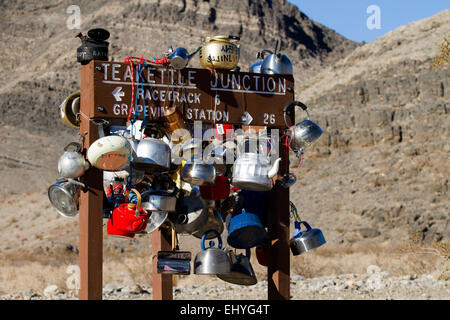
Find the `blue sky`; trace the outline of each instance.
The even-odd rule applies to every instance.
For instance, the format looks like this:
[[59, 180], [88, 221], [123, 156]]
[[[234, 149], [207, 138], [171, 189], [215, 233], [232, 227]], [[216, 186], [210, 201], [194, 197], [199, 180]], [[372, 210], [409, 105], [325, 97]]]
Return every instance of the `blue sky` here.
[[[370, 42], [377, 38], [382, 36], [388, 32], [408, 23], [426, 18], [446, 9], [450, 8], [450, 0], [287, 0], [296, 6], [311, 19], [320, 23], [334, 30], [344, 36], [355, 41], [363, 41]], [[367, 19], [374, 14], [374, 10], [367, 14], [367, 8], [372, 5], [378, 6], [380, 10], [379, 29], [369, 29], [367, 26]], [[370, 19], [372, 27], [376, 25], [376, 20]]]

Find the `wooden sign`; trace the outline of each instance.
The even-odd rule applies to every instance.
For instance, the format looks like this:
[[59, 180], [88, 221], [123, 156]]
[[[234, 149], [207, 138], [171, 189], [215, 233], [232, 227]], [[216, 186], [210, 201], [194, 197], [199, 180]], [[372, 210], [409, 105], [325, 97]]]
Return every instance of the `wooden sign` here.
[[91, 97], [95, 107], [88, 116], [92, 118], [127, 118], [130, 112], [132, 97], [132, 90], [134, 86], [134, 102], [135, 108], [138, 112], [137, 119], [147, 118], [151, 121], [163, 121], [164, 111], [168, 108], [176, 107], [181, 111], [187, 122], [201, 121], [211, 123], [237, 124], [267, 126], [285, 128], [283, 109], [294, 97], [294, 83], [293, 76], [287, 75], [273, 75], [188, 68], [179, 71], [165, 66], [143, 66], [139, 72], [138, 64], [134, 64], [132, 69], [130, 63], [125, 63], [98, 61], [92, 61], [89, 66], [92, 73], [92, 89], [94, 93]]

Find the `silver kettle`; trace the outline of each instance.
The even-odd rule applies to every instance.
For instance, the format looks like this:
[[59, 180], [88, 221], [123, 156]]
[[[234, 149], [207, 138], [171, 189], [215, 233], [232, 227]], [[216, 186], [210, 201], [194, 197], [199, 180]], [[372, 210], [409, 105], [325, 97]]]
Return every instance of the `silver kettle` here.
[[[77, 178], [83, 175], [84, 173], [90, 166], [89, 162], [85, 160], [84, 156], [81, 153], [81, 144], [74, 142], [70, 143], [64, 148], [65, 152], [60, 158], [58, 162], [58, 172], [60, 177], [67, 178]], [[71, 147], [75, 147], [75, 151], [67, 151]]]
[[[307, 110], [307, 106], [299, 101], [291, 101], [284, 109], [284, 117], [286, 125], [289, 127], [286, 132], [289, 140], [288, 145], [295, 150], [296, 149], [303, 149], [311, 144], [315, 141], [322, 135], [323, 131], [318, 124], [310, 120], [309, 112]], [[295, 106], [298, 106], [307, 113], [307, 119], [302, 121], [294, 126], [289, 126], [286, 120], [286, 116], [289, 116], [291, 124], [295, 122], [295, 114], [294, 110]]]
[[[222, 247], [222, 240], [219, 233], [215, 230], [208, 230], [203, 234], [201, 242], [201, 246], [202, 250], [196, 256], [194, 262], [194, 274], [200, 274], [213, 275], [230, 273], [231, 269], [231, 262], [226, 252]], [[219, 243], [217, 248], [213, 246], [215, 245], [214, 241], [209, 242], [210, 246], [206, 249], [204, 244], [206, 237], [209, 233], [214, 233], [218, 239]]]
[[[326, 241], [321, 230], [316, 228], [314, 229], [305, 221], [295, 221], [295, 231], [293, 236], [290, 240], [290, 247], [293, 254], [295, 256], [317, 248], [321, 246], [326, 243]], [[302, 224], [308, 229], [302, 232], [300, 230]]]
[[276, 74], [293, 75], [293, 67], [291, 62], [288, 57], [280, 52], [281, 41], [278, 38], [276, 45], [275, 52], [265, 57], [261, 65], [261, 74]]
[[218, 274], [217, 277], [224, 281], [234, 284], [240, 285], [244, 285], [248, 286], [253, 285], [257, 283], [257, 279], [254, 271], [250, 262], [250, 249], [246, 249], [246, 255], [241, 254], [237, 255], [231, 250], [227, 251], [231, 262], [231, 268], [230, 273], [222, 274]]
[[250, 65], [249, 69], [249, 73], [261, 73], [261, 66], [265, 57], [265, 54], [273, 54], [273, 52], [269, 50], [265, 49], [263, 50], [258, 52], [257, 55], [257, 61]]

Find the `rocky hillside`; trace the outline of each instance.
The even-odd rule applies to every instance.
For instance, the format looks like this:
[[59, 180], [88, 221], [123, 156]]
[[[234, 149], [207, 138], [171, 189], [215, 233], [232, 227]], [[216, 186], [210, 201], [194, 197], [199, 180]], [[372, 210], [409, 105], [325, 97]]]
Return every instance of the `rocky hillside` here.
[[439, 55], [439, 48], [444, 38], [450, 34], [450, 11], [446, 10], [430, 18], [401, 27], [370, 43], [360, 47], [333, 65], [321, 71], [314, 79], [297, 90], [297, 98], [306, 102], [311, 108], [311, 115], [326, 131], [311, 154], [321, 160], [310, 159], [309, 172], [301, 171], [309, 185], [297, 189], [312, 196], [302, 203], [311, 211], [310, 217], [328, 228], [335, 221], [333, 229], [347, 231], [341, 234], [341, 240], [355, 243], [365, 238], [373, 242], [404, 239], [412, 232], [418, 232], [424, 241], [448, 241], [450, 237], [448, 180], [450, 176], [450, 122], [448, 114], [449, 96], [448, 67], [437, 70], [432, 69], [433, 60]]
[[[186, 47], [190, 51], [195, 50], [206, 36], [225, 34], [239, 35], [241, 39], [241, 69], [246, 70], [256, 57], [256, 52], [262, 49], [274, 47], [276, 38], [281, 37], [283, 51], [289, 55], [297, 70], [311, 73], [345, 55], [358, 45], [306, 17], [293, 5], [284, 0], [264, 1], [199, 1], [195, 0], [121, 1], [102, 0], [98, 1], [79, 1], [82, 32], [94, 27], [103, 27], [110, 31], [110, 59], [122, 61], [127, 56], [162, 57], [169, 45]], [[76, 61], [76, 49], [81, 43], [75, 36], [80, 30], [69, 30], [66, 25], [70, 15], [65, 12], [72, 1], [56, 2], [47, 0], [32, 3], [25, 1], [4, 1], [0, 2], [3, 43], [0, 54], [2, 60], [0, 86], [0, 123], [23, 127], [30, 131], [51, 134], [58, 130], [68, 130], [60, 122], [55, 111], [65, 96], [79, 88], [79, 65]], [[190, 64], [199, 67], [198, 56]]]

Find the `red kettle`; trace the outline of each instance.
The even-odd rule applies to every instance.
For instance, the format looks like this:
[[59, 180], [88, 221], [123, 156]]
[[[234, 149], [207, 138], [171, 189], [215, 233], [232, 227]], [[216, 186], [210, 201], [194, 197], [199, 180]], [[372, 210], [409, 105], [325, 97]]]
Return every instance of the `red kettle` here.
[[228, 198], [230, 193], [230, 185], [229, 181], [227, 177], [223, 175], [217, 175], [215, 179], [215, 183], [214, 185], [210, 185], [200, 186], [200, 195], [202, 199], [207, 200], [222, 200]]
[[141, 196], [139, 192], [135, 189], [131, 189], [137, 196], [138, 200], [137, 205], [132, 203], [124, 203], [115, 208], [111, 216], [107, 223], [107, 234], [112, 235], [133, 238], [135, 234], [144, 231], [147, 225], [148, 220], [149, 216], [147, 212], [141, 207]]

